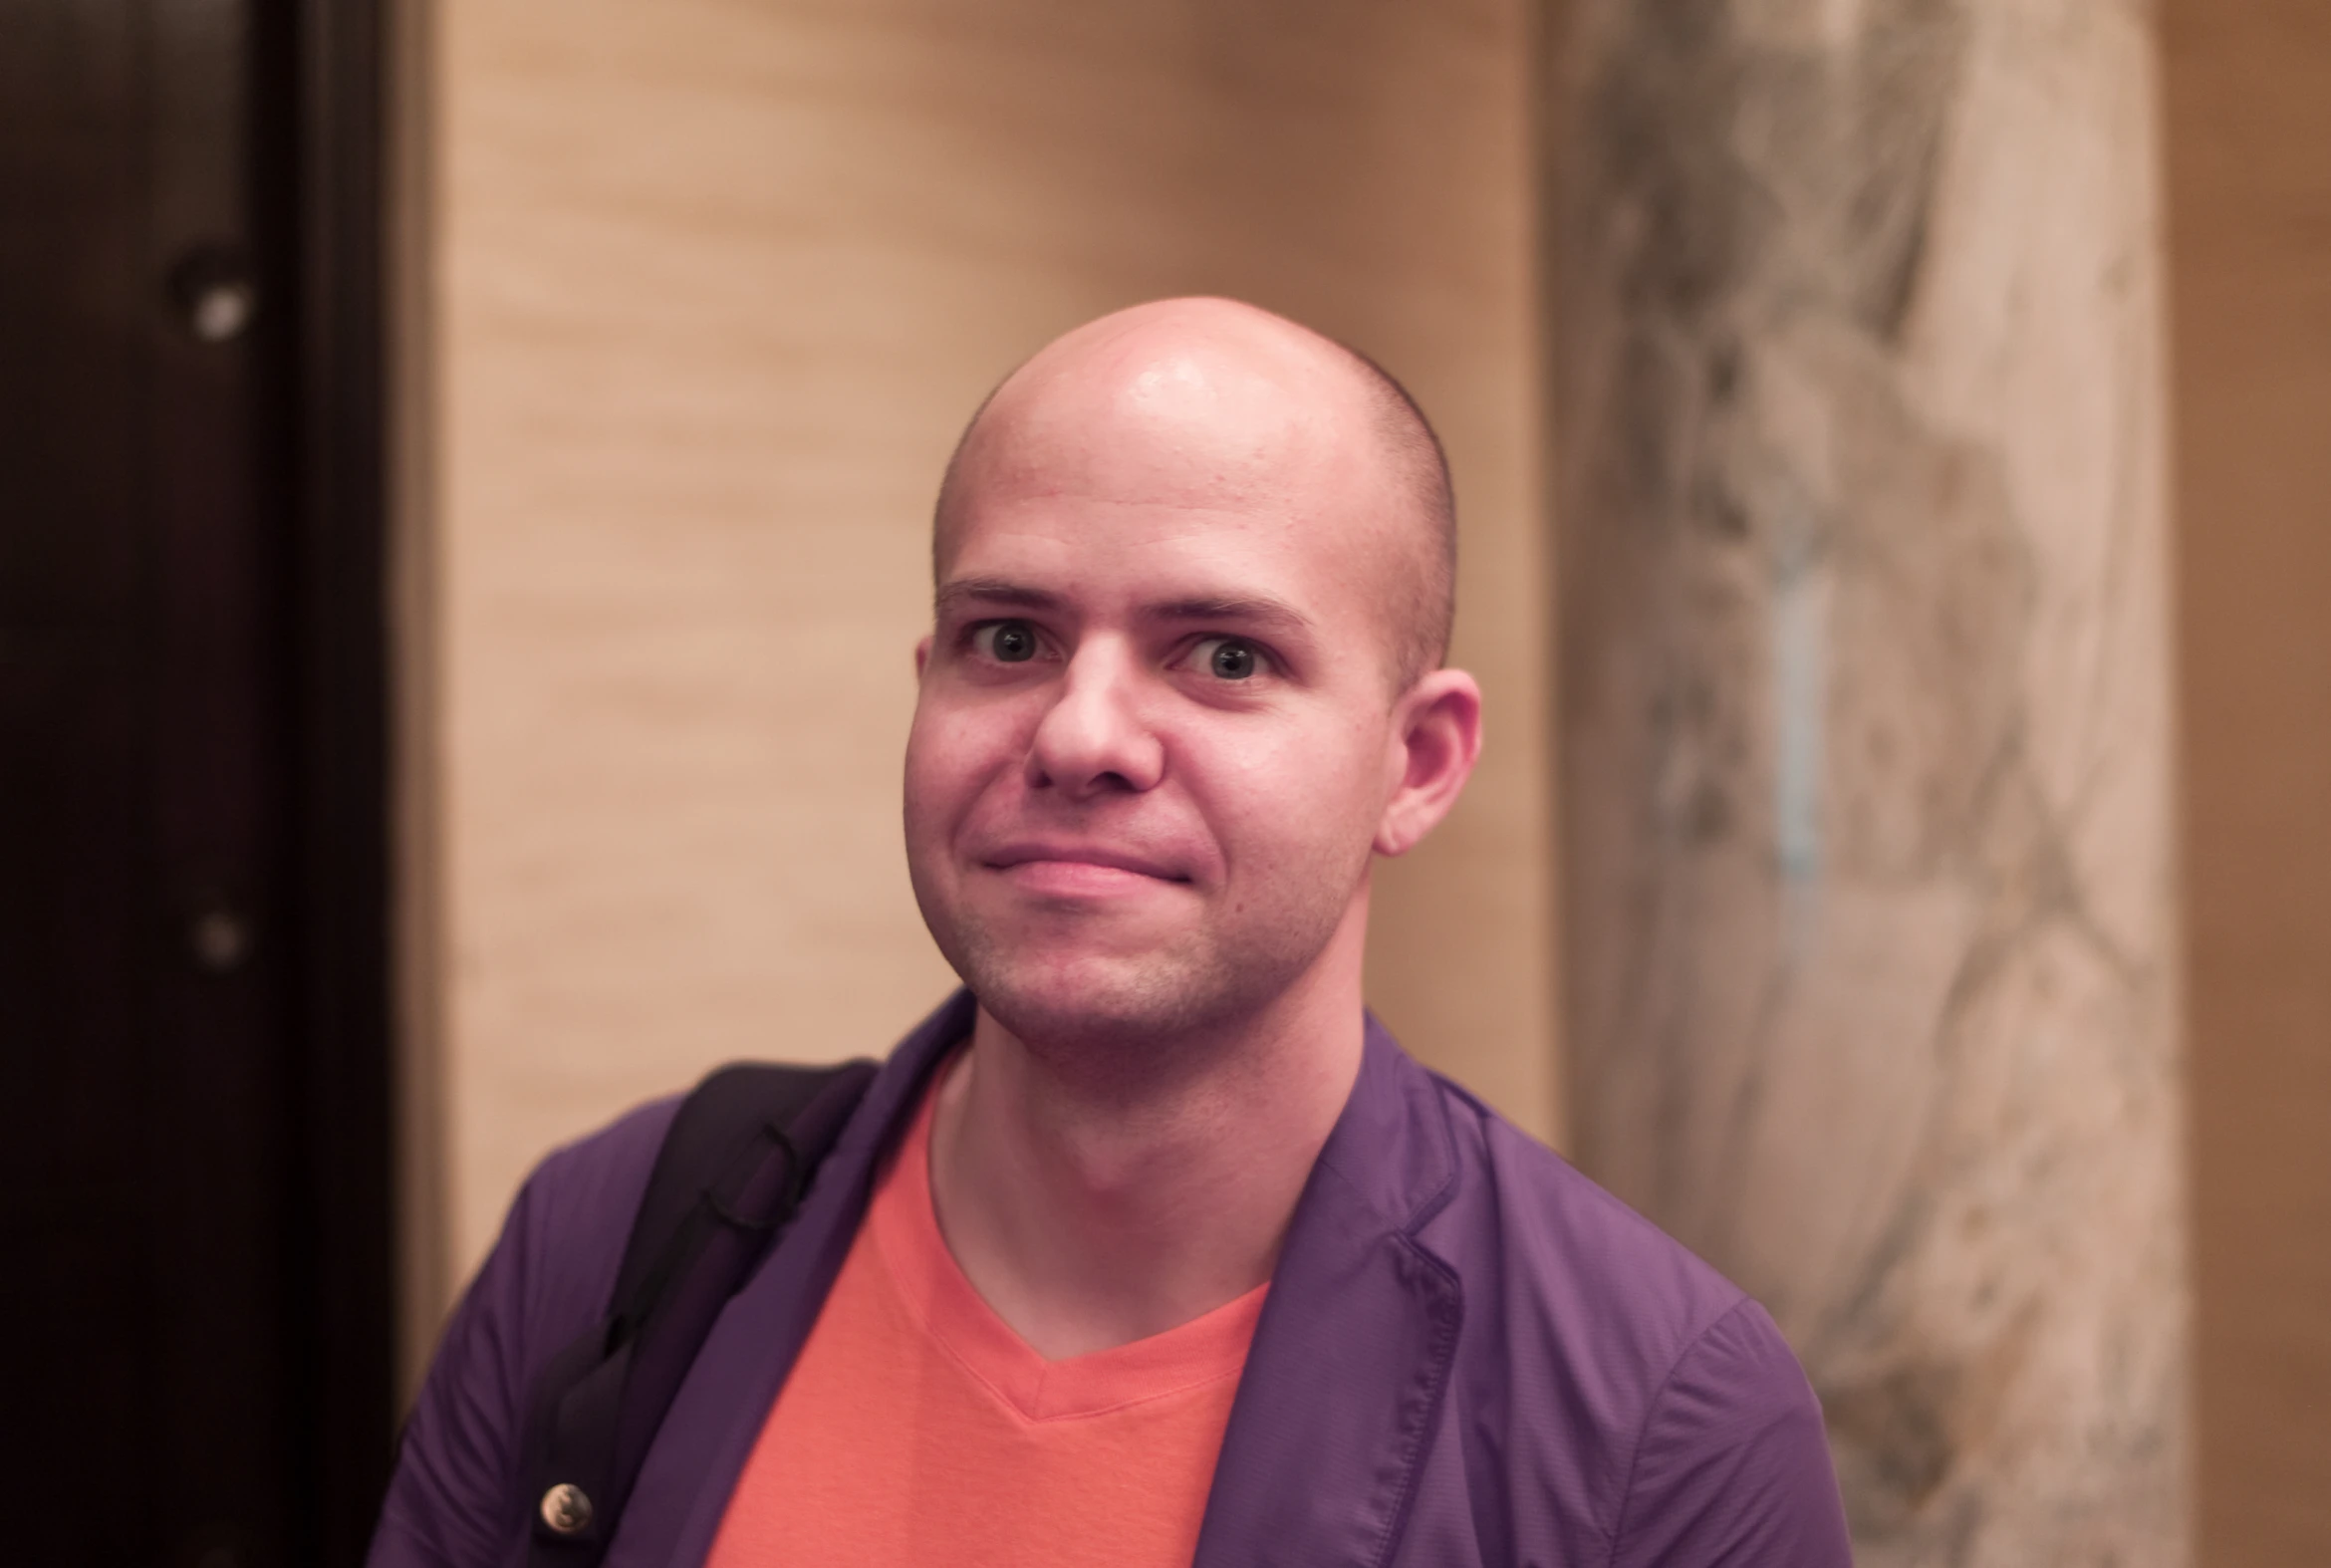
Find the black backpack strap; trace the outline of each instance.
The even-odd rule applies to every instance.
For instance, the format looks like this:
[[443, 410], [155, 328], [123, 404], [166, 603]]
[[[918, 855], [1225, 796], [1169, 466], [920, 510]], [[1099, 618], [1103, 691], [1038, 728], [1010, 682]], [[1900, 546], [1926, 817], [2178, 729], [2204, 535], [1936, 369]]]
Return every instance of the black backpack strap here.
[[531, 1386], [521, 1456], [531, 1523], [530, 1568], [598, 1568], [650, 1443], [722, 1306], [743, 1284], [791, 1216], [878, 1070], [873, 1062], [856, 1061], [823, 1069], [743, 1063], [717, 1070], [688, 1095], [667, 1131], [630, 1233], [608, 1315], [552, 1358]]

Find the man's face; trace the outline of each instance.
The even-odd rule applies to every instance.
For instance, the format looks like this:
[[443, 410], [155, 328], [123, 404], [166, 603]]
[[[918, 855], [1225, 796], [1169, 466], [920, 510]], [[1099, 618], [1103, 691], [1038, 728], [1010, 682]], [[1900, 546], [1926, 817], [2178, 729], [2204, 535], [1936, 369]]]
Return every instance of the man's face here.
[[1308, 969], [1361, 902], [1372, 844], [1397, 775], [1379, 545], [1362, 453], [1327, 420], [1244, 406], [1237, 392], [1188, 400], [1189, 389], [1133, 387], [1088, 417], [998, 416], [1013, 423], [974, 452], [956, 496], [906, 759], [906, 830], [913, 888], [935, 939], [990, 1013], [1024, 1039], [1141, 1041], [1221, 1025], [1264, 1007]]

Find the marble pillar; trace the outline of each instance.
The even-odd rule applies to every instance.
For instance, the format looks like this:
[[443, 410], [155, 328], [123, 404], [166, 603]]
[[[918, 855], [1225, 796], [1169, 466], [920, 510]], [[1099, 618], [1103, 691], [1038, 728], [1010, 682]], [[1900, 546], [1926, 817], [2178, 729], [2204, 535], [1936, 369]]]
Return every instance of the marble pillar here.
[[2166, 603], [2164, 373], [2151, 8], [2133, 0], [1577, 0], [1553, 10], [1548, 130], [1561, 681], [1565, 1020], [1575, 1151], [1588, 1170], [1765, 1301], [1797, 1347], [1823, 1400], [1863, 1565], [2169, 1565], [2187, 1562], [2184, 1255]]

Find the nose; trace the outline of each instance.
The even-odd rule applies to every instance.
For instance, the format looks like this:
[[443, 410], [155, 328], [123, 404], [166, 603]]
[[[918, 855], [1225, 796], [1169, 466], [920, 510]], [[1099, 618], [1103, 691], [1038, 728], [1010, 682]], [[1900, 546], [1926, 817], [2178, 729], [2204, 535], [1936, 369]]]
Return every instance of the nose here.
[[1142, 714], [1141, 671], [1122, 645], [1096, 638], [1079, 647], [1063, 674], [1055, 700], [1037, 726], [1029, 758], [1031, 787], [1058, 789], [1074, 801], [1115, 792], [1140, 793], [1155, 787], [1162, 777], [1165, 751], [1159, 738]]

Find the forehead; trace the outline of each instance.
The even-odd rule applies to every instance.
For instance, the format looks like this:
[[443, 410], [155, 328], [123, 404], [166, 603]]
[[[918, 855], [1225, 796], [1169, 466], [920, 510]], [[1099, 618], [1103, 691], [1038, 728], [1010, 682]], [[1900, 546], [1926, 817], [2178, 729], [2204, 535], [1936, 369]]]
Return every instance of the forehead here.
[[1375, 635], [1372, 549], [1357, 544], [1375, 528], [1336, 479], [1331, 442], [1307, 452], [1270, 451], [1251, 435], [1239, 444], [1201, 449], [1193, 444], [1080, 439], [1016, 444], [973, 466], [955, 493], [952, 521], [937, 562], [943, 599], [961, 584], [1019, 587], [1047, 595], [1054, 605], [1094, 614], [1263, 601], [1284, 607], [1321, 634]]
[[1013, 603], [1079, 618], [1202, 620], [1217, 611], [1224, 619], [1263, 620], [1308, 639], [1374, 635], [1369, 573], [1356, 569], [1350, 552], [1320, 548], [1321, 531], [1311, 520], [1271, 508], [1128, 503], [1073, 494], [1005, 498], [969, 510], [937, 586], [941, 611], [985, 609]]
[[1183, 353], [1143, 358], [1098, 356], [1057, 368], [1033, 365], [999, 392], [968, 433], [941, 501], [935, 556], [942, 575], [972, 539], [999, 531], [1038, 529], [1061, 547], [1187, 553], [1209, 547], [1286, 555], [1345, 550], [1379, 525], [1384, 491], [1364, 409], [1354, 408], [1349, 387], [1295, 369], [1271, 375], [1212, 357]]
[[971, 499], [1024, 499], [1064, 490], [1098, 498], [1232, 509], [1270, 502], [1314, 508], [1333, 504], [1339, 457], [1346, 467], [1356, 454], [1348, 424], [1324, 389], [1182, 354], [1132, 364], [1080, 363], [1054, 370], [1033, 366], [1001, 391], [969, 431], [959, 463], [963, 491]]

